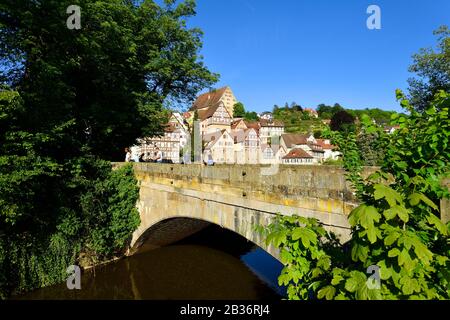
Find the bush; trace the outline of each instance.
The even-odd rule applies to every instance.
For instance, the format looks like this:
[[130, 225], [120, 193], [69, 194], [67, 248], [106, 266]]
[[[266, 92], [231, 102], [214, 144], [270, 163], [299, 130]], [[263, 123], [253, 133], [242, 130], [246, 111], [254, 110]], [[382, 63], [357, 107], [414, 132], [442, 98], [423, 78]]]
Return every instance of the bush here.
[[[361, 176], [363, 162], [356, 141], [356, 134], [348, 131], [346, 136], [338, 132], [334, 133], [333, 143], [338, 145], [344, 156], [344, 166], [347, 172], [347, 177], [354, 187], [361, 204], [350, 213], [351, 240], [344, 244], [340, 243], [334, 234], [326, 231], [318, 220], [299, 217], [278, 217], [275, 222], [262, 230], [268, 242], [280, 248], [280, 255], [285, 266], [279, 278], [280, 285], [287, 285], [289, 299], [450, 299], [450, 243], [449, 238], [450, 222], [445, 225], [439, 218], [439, 198], [449, 198], [449, 190], [441, 186], [441, 181], [450, 175], [448, 165], [450, 156], [449, 143], [450, 122], [449, 117], [450, 95], [441, 91], [423, 114], [415, 112], [401, 92], [396, 92], [401, 105], [410, 112], [410, 116], [393, 115], [392, 122], [401, 128], [388, 137], [386, 154], [382, 162], [382, 169], [364, 180]], [[367, 124], [365, 130], [369, 133], [376, 132], [377, 128]], [[374, 272], [380, 277], [376, 282], [367, 275]]]
[[[66, 202], [51, 201], [55, 206], [52, 211], [33, 215], [13, 214], [16, 220], [8, 225], [3, 225], [0, 235], [0, 298], [4, 299], [13, 294], [19, 294], [26, 291], [64, 281], [67, 277], [66, 270], [68, 266], [83, 263], [94, 263], [109, 259], [115, 255], [120, 255], [126, 249], [132, 233], [140, 223], [139, 216], [136, 206], [139, 189], [130, 164], [112, 172], [110, 163], [90, 156], [66, 163], [63, 171], [70, 172], [54, 198], [71, 199]], [[41, 175], [23, 180], [28, 184], [44, 183]], [[22, 228], [31, 223], [31, 217], [35, 221], [34, 228]], [[36, 213], [36, 209], [32, 202], [28, 202], [28, 207]], [[12, 178], [17, 173], [13, 172], [8, 176]], [[98, 177], [94, 180], [88, 179], [89, 176]], [[0, 183], [0, 191], [6, 186]], [[22, 187], [18, 181], [17, 188]], [[12, 209], [17, 207], [9, 205]]]

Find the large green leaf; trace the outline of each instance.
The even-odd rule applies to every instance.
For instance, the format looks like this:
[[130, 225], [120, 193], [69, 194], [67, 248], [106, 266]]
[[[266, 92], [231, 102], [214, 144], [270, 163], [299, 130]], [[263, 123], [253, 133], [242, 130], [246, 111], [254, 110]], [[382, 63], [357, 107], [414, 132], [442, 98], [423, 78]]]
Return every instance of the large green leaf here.
[[329, 285], [330, 286], [327, 286], [318, 291], [318, 297], [319, 299], [323, 299], [324, 297], [328, 300], [332, 300], [336, 292], [336, 290], [333, 286]]
[[369, 251], [369, 247], [366, 245], [355, 243], [352, 248], [351, 253], [352, 260], [356, 262], [357, 261], [365, 262], [367, 259]]
[[355, 292], [357, 290], [359, 283], [357, 279], [353, 278], [349, 278], [345, 283], [345, 289], [350, 292]]
[[345, 289], [350, 292], [355, 292], [359, 287], [367, 285], [366, 284], [366, 282], [367, 278], [365, 274], [361, 272], [357, 271], [351, 271], [350, 274], [350, 278], [347, 279], [345, 285]]
[[389, 267], [387, 267], [385, 259], [381, 261], [376, 264], [380, 267], [379, 271], [380, 273], [380, 277], [382, 280], [386, 280], [389, 279], [392, 275], [393, 269]]
[[390, 250], [389, 249], [388, 256], [389, 257], [394, 257], [399, 256], [401, 252], [400, 251], [398, 248], [394, 248]]
[[433, 214], [429, 214], [427, 217], [427, 220], [429, 224], [434, 225], [439, 232], [443, 235], [448, 235], [447, 227], [446, 226], [438, 217]]
[[302, 244], [305, 248], [309, 248], [310, 242], [315, 243], [313, 244], [317, 243], [317, 237], [315, 233], [311, 230], [305, 227], [296, 227], [292, 233], [292, 240], [296, 240], [301, 239]]
[[411, 205], [414, 206], [418, 205], [420, 201], [424, 202], [427, 205], [435, 210], [438, 210], [438, 206], [432, 201], [422, 193], [416, 192], [409, 196], [409, 200]]
[[376, 229], [373, 225], [369, 225], [369, 227], [367, 229], [367, 234], [368, 240], [369, 240], [371, 244], [375, 243], [377, 239], [377, 227]]
[[361, 210], [359, 214], [359, 223], [366, 229], [373, 227], [374, 223], [379, 221], [381, 216], [380, 214], [374, 206], [364, 206]]
[[394, 232], [391, 232], [386, 236], [384, 240], [384, 244], [388, 246], [392, 245], [400, 236], [400, 233], [398, 232], [392, 231]]
[[377, 200], [384, 198], [388, 202], [391, 207], [395, 205], [397, 204], [395, 203], [401, 203], [402, 201], [401, 195], [396, 191], [389, 187], [382, 184], [375, 184], [374, 187], [375, 191], [374, 194], [374, 198]]

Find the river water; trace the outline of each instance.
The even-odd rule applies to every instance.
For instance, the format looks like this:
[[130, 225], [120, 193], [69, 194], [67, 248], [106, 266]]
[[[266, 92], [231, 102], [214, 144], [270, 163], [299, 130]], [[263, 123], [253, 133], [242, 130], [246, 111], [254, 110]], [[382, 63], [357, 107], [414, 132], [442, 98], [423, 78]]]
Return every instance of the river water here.
[[19, 299], [162, 299], [166, 300], [217, 299], [231, 300], [250, 299], [279, 300], [286, 296], [285, 289], [277, 286], [277, 278], [282, 269], [283, 265], [267, 253], [244, 238], [230, 231], [211, 225], [205, 229], [176, 243], [131, 256], [88, 271], [84, 272], [81, 279], [81, 290], [68, 290], [65, 283], [49, 287], [39, 289], [19, 297]]

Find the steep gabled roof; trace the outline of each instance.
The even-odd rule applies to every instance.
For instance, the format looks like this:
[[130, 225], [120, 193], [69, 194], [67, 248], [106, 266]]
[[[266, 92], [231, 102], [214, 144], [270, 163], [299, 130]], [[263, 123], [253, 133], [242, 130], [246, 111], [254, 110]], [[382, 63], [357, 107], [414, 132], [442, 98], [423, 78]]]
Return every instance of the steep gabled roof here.
[[259, 135], [260, 123], [258, 122], [252, 122], [245, 120], [244, 121], [247, 127], [247, 128], [251, 129], [250, 128], [254, 129]]
[[207, 142], [205, 149], [209, 149], [214, 146], [217, 142], [218, 141], [222, 139], [225, 133], [229, 135], [232, 139], [233, 138], [231, 134], [227, 131], [224, 129], [220, 130], [218, 130], [214, 132], [206, 134], [204, 134], [202, 138], [204, 142]]
[[231, 129], [236, 129], [239, 124], [243, 123], [247, 129], [247, 126], [244, 120], [242, 119], [238, 119], [233, 121], [232, 121], [231, 125]]
[[305, 159], [315, 158], [309, 154], [304, 150], [300, 148], [294, 148], [296, 149], [292, 149], [288, 154], [283, 157], [283, 159]]
[[231, 119], [231, 114], [230, 116], [229, 112], [223, 103], [224, 102], [219, 101], [214, 105], [206, 109], [201, 109], [197, 111], [199, 120], [203, 121], [204, 120], [211, 117], [217, 110], [221, 105], [227, 112]]
[[305, 135], [301, 134], [289, 133], [291, 134], [283, 134], [281, 135], [281, 139], [283, 140], [287, 148], [291, 148], [294, 145], [307, 145], [309, 142], [307, 140], [309, 137], [309, 135]]
[[230, 134], [234, 140], [235, 143], [237, 143], [245, 141], [252, 130], [256, 133], [257, 133], [255, 129], [251, 128], [247, 128], [249, 129], [236, 129], [231, 131]]
[[199, 110], [211, 107], [218, 103], [224, 94], [228, 87], [229, 86], [225, 86], [216, 90], [211, 91], [203, 94], [197, 97], [191, 108], [191, 110]]

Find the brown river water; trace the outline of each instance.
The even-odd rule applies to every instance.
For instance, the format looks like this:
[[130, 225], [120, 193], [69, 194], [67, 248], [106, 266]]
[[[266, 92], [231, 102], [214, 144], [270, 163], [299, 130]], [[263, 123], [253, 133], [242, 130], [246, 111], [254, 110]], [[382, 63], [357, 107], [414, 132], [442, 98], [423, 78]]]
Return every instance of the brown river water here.
[[22, 299], [138, 299], [181, 300], [201, 299], [226, 300], [279, 300], [285, 297], [285, 289], [277, 286], [277, 278], [282, 269], [283, 265], [267, 253], [242, 237], [234, 233], [213, 225], [177, 243], [137, 254], [82, 273], [80, 290], [69, 290], [65, 283], [36, 290], [15, 298]]

